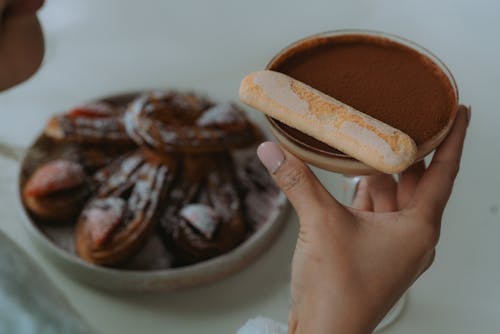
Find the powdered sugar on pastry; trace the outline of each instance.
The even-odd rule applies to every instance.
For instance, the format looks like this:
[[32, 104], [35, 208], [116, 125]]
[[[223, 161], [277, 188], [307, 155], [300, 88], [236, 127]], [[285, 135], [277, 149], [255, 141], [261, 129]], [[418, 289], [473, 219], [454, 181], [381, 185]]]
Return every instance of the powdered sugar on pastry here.
[[417, 148], [415, 143], [408, 135], [397, 129], [357, 110], [307, 85], [281, 73], [266, 70], [252, 73], [243, 79], [240, 88], [240, 99], [247, 104], [286, 124], [295, 128], [385, 173], [397, 173], [402, 171], [412, 164], [416, 158]]

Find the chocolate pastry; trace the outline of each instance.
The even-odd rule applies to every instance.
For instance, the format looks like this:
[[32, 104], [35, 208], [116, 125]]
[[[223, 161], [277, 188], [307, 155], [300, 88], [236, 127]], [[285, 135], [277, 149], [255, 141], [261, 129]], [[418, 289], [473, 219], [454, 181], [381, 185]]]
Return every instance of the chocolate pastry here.
[[175, 166], [154, 164], [147, 161], [139, 154], [133, 154], [95, 174], [95, 180], [103, 182], [95, 195], [91, 198], [85, 206], [78, 220], [76, 231], [76, 248], [78, 255], [87, 261], [101, 265], [117, 265], [127, 259], [141, 248], [150, 234], [157, 218], [158, 205], [163, 201], [174, 175]]
[[78, 162], [84, 166], [87, 172], [93, 173], [98, 169], [103, 167], [109, 164], [122, 155], [135, 147], [135, 143], [128, 137], [123, 124], [123, 118], [125, 110], [125, 104], [117, 104], [101, 101], [79, 106], [63, 114], [52, 117], [49, 121], [44, 131], [47, 136], [57, 142], [68, 143], [73, 143], [77, 144], [72, 148], [70, 159]]
[[125, 131], [123, 123], [123, 117], [124, 109], [104, 102], [96, 102], [75, 108], [66, 113], [55, 116], [49, 120], [48, 124], [45, 129], [45, 134], [49, 137], [59, 140], [70, 141], [89, 144], [119, 144], [130, 145], [133, 143]]
[[83, 205], [90, 191], [90, 184], [82, 166], [77, 163], [72, 161], [59, 159], [52, 161], [40, 166], [31, 176], [26, 183], [23, 192], [23, 199], [29, 211], [36, 216], [46, 221], [59, 222], [66, 221], [75, 217]]
[[[27, 172], [30, 177], [23, 190], [26, 206], [37, 217], [55, 221], [72, 218], [76, 221], [75, 244], [77, 254], [86, 261], [99, 265], [126, 268], [134, 261], [133, 257], [152, 237], [165, 243], [164, 251], [173, 257], [174, 266], [187, 265], [221, 255], [237, 247], [267, 219], [278, 195], [277, 188], [255, 157], [255, 150], [241, 158], [237, 152], [258, 142], [260, 133], [237, 107], [231, 104], [214, 105], [211, 101], [191, 93], [155, 92], [134, 97], [129, 95], [120, 100], [110, 99], [80, 107], [51, 119], [42, 138], [44, 145], [37, 154], [44, 156], [39, 169], [33, 173], [31, 167]], [[45, 157], [46, 150], [52, 152]]]
[[169, 204], [160, 220], [160, 229], [176, 260], [176, 265], [185, 265], [205, 260], [227, 252], [239, 245], [246, 237], [247, 231], [240, 196], [235, 186], [237, 182], [233, 169], [234, 167], [231, 157], [227, 152], [192, 156], [185, 156], [182, 161], [183, 173], [174, 185], [169, 197]]
[[240, 152], [236, 153], [234, 158], [235, 164], [234, 170], [236, 171], [241, 192], [243, 199], [243, 210], [247, 218], [247, 222], [251, 230], [255, 231], [266, 222], [274, 207], [275, 201], [280, 191], [268, 173], [263, 167], [254, 150], [249, 152]]
[[100, 145], [91, 144], [89, 145], [81, 145], [73, 152], [74, 156], [72, 158], [78, 162], [85, 167], [85, 170], [92, 174], [98, 170], [107, 166], [111, 164], [125, 154], [130, 152], [131, 148], [134, 148], [129, 146], [108, 144], [99, 146]]
[[140, 97], [130, 104], [125, 117], [125, 123], [127, 131], [137, 144], [148, 147], [153, 150], [166, 154], [173, 152], [204, 153], [212, 151], [219, 151], [246, 146], [252, 143], [255, 139], [255, 130], [239, 108], [232, 104], [226, 104], [214, 105], [211, 101], [189, 93], [185, 94], [174, 92], [165, 93], [155, 92]]

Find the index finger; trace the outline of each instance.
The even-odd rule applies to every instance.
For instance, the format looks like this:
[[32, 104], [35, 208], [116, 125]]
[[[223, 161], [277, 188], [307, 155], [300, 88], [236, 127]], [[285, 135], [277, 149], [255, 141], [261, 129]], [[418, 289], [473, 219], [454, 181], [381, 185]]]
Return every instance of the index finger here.
[[464, 141], [470, 117], [470, 109], [460, 104], [454, 124], [450, 132], [441, 145], [437, 148], [431, 163], [427, 170], [420, 180], [415, 193], [415, 200], [418, 207], [425, 211], [430, 210], [430, 214], [442, 216], [441, 215], [451, 194], [455, 178], [458, 174]]

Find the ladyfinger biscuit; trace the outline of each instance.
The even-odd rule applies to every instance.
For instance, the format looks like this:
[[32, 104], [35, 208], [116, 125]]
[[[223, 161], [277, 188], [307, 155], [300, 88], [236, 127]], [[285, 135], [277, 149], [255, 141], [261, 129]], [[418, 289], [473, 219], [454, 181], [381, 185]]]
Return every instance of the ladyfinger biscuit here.
[[239, 93], [241, 101], [288, 125], [333, 147], [384, 173], [399, 173], [411, 165], [416, 160], [417, 148], [415, 143], [407, 134], [353, 108], [311, 87], [284, 74], [267, 70], [251, 73], [242, 80]]

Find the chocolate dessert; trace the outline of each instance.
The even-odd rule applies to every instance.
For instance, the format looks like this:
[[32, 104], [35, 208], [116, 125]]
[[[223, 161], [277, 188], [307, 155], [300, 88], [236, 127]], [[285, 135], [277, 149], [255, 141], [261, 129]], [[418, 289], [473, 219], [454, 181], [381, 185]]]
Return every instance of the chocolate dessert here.
[[64, 114], [55, 116], [50, 119], [45, 129], [45, 133], [49, 136], [58, 140], [71, 141], [82, 143], [107, 144], [111, 143], [115, 145], [122, 144], [131, 144], [133, 143], [127, 134], [123, 122], [123, 106], [114, 106], [108, 103], [102, 102], [97, 102], [77, 107]]
[[90, 191], [90, 184], [87, 176], [83, 168], [80, 164], [73, 161], [61, 159], [57, 159], [42, 165], [35, 171], [24, 187], [23, 196], [27, 207], [40, 218], [47, 222], [60, 223], [74, 218], [82, 207]]
[[246, 220], [244, 216], [242, 199], [238, 187], [233, 186], [239, 183], [236, 177], [234, 164], [231, 155], [227, 152], [222, 153], [184, 156], [181, 162], [181, 171], [177, 179], [177, 184], [173, 186], [170, 198], [170, 204], [160, 219], [160, 225], [162, 233], [176, 256], [177, 261], [183, 264], [193, 263], [225, 253], [233, 248], [245, 239], [248, 229]]
[[185, 94], [154, 92], [136, 99], [130, 106], [125, 116], [125, 123], [128, 133], [138, 144], [148, 147], [161, 153], [180, 152], [200, 153], [225, 150], [238, 147], [244, 147], [251, 143], [255, 140], [254, 128], [247, 120], [243, 113], [237, 106], [230, 104], [222, 104], [216, 105], [207, 99], [191, 94]]
[[[151, 262], [180, 266], [203, 261], [229, 252], [253, 234], [270, 215], [279, 191], [254, 154], [255, 145], [262, 140], [260, 133], [237, 106], [232, 104], [217, 104], [196, 94], [170, 91], [145, 93], [120, 100], [107, 99], [79, 107], [52, 118], [28, 159], [34, 162], [23, 170], [23, 201], [31, 216], [43, 226], [49, 226], [54, 220], [63, 221], [74, 230], [74, 248], [76, 253], [86, 261], [99, 265], [123, 268], [148, 268], [149, 265], [136, 262], [145, 255], [136, 256], [151, 241], [163, 240], [162, 261], [153, 258]], [[60, 217], [43, 214], [71, 200], [58, 194], [84, 194], [76, 203], [68, 208], [71, 214], [59, 211]]]
[[110, 265], [121, 263], [133, 254], [144, 245], [155, 224], [160, 206], [162, 205], [175, 175], [175, 161], [168, 164], [151, 163], [138, 153], [134, 153], [95, 174], [95, 180], [99, 182], [99, 187], [94, 195], [86, 204], [78, 220], [75, 239], [77, 253], [84, 259], [95, 264]]
[[[407, 133], [419, 145], [436, 135], [448, 122], [453, 110], [457, 108], [457, 99], [449, 78], [429, 57], [409, 47], [386, 38], [359, 34], [337, 36], [321, 36], [305, 40], [290, 48], [272, 61], [268, 69], [284, 73], [317, 89], [356, 109]], [[311, 143], [323, 149], [325, 145], [297, 131], [280, 124], [288, 132], [302, 141]]]

